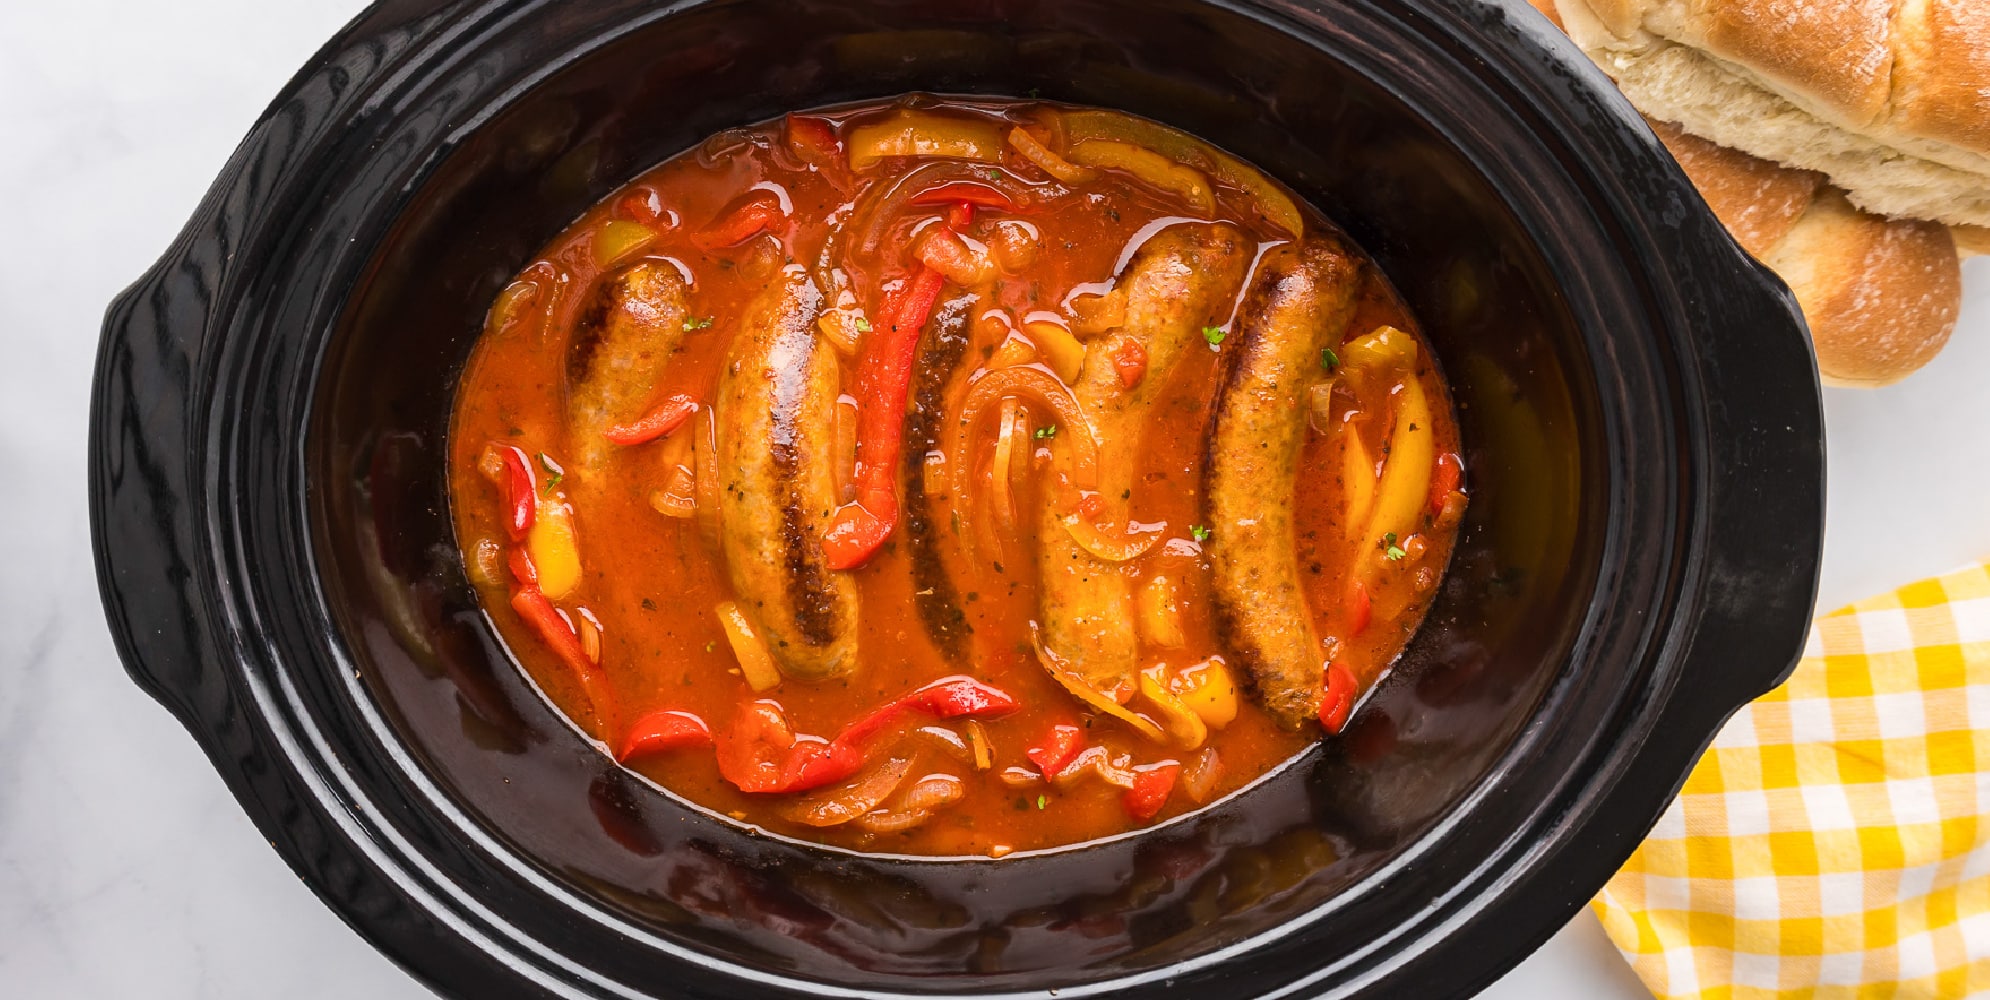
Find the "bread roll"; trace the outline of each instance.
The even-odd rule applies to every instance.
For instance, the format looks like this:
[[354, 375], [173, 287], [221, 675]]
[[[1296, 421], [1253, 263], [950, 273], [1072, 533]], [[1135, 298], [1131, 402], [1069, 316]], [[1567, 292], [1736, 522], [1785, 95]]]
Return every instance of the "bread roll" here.
[[1828, 385], [1876, 387], [1898, 381], [1930, 361], [1947, 342], [1959, 310], [1961, 278], [1954, 245], [1945, 227], [1929, 222], [1890, 220], [1857, 210], [1819, 174], [1785, 168], [1683, 133], [1679, 126], [1653, 122], [1655, 130], [1716, 214], [1745, 249], [1780, 275], [1794, 293], [1810, 327], [1821, 377]]
[[1619, 85], [1638, 108], [1653, 117], [1679, 123], [1691, 133], [1781, 164], [1822, 172], [1858, 206], [1878, 214], [1936, 220], [1959, 226], [1990, 227], [1990, 0], [1552, 0], [1568, 33]]

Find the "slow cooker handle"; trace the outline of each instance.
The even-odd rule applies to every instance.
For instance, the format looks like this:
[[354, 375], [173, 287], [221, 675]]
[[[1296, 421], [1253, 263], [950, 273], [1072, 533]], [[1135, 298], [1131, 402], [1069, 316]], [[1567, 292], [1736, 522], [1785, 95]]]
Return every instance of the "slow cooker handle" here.
[[1824, 429], [1818, 375], [1806, 325], [1794, 297], [1772, 272], [1744, 256], [1739, 264], [1746, 269], [1730, 286], [1747, 290], [1731, 296], [1709, 296], [1722, 314], [1705, 328], [1715, 333], [1700, 342], [1697, 357], [1707, 420], [1701, 438], [1707, 446], [1703, 493], [1705, 557], [1695, 595], [1698, 625], [1680, 676], [1695, 687], [1687, 700], [1727, 715], [1782, 683], [1796, 664], [1808, 633], [1815, 604], [1825, 516]]
[[[191, 460], [205, 450], [189, 439], [201, 393], [201, 354], [225, 256], [217, 238], [181, 243], [109, 305], [102, 330], [94, 379], [88, 458], [90, 525], [101, 599], [121, 659], [132, 679], [202, 737], [196, 721], [201, 704], [228, 697], [218, 675], [207, 666], [220, 660], [212, 636], [201, 623], [207, 620], [206, 603], [196, 587], [197, 505], [202, 495]], [[194, 222], [188, 232], [215, 232]]]

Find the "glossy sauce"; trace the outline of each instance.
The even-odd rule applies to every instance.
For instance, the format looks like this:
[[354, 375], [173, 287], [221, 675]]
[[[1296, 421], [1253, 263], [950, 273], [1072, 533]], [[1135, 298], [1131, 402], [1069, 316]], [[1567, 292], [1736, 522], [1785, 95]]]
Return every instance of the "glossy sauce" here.
[[[509, 648], [551, 699], [612, 751], [632, 721], [657, 708], [693, 713], [723, 734], [748, 702], [777, 701], [797, 732], [827, 737], [881, 705], [937, 678], [968, 674], [1009, 694], [1021, 707], [977, 722], [991, 765], [977, 768], [964, 723], [912, 714], [869, 743], [872, 764], [887, 754], [910, 760], [909, 784], [927, 774], [957, 777], [966, 794], [901, 833], [797, 824], [784, 810], [797, 794], [746, 794], [722, 777], [709, 746], [634, 757], [627, 765], [698, 804], [779, 833], [868, 851], [944, 855], [1000, 855], [1108, 836], [1193, 809], [1245, 784], [1321, 737], [1318, 725], [1283, 730], [1249, 697], [1242, 668], [1229, 658], [1239, 689], [1236, 718], [1207, 736], [1222, 764], [1198, 802], [1178, 779], [1156, 818], [1131, 817], [1123, 788], [1095, 780], [1045, 781], [1027, 754], [1057, 724], [1070, 724], [1131, 766], [1193, 761], [1201, 751], [1157, 743], [1084, 706], [1045, 672], [1031, 648], [1038, 596], [1033, 516], [1008, 533], [989, 528], [985, 504], [959, 510], [947, 494], [946, 454], [929, 455], [924, 485], [943, 566], [970, 631], [951, 660], [920, 613], [905, 512], [880, 550], [853, 573], [861, 605], [856, 669], [826, 682], [787, 678], [767, 692], [750, 689], [715, 608], [737, 596], [701, 516], [668, 517], [656, 504], [678, 465], [694, 468], [688, 439], [709, 432], [704, 411], [659, 441], [605, 449], [601, 470], [584, 478], [564, 474], [578, 450], [566, 414], [591, 324], [599, 323], [603, 283], [639, 261], [667, 261], [689, 284], [687, 329], [663, 376], [669, 388], [709, 402], [748, 301], [785, 268], [841, 268], [851, 297], [844, 305], [870, 322], [852, 355], [839, 356], [842, 393], [852, 403], [876, 320], [919, 268], [911, 249], [930, 227], [947, 225], [948, 205], [911, 207], [889, 224], [874, 256], [847, 246], [875, 191], [934, 158], [892, 156], [862, 170], [813, 164], [790, 143], [791, 125], [780, 121], [724, 133], [630, 181], [556, 237], [499, 297], [461, 383], [449, 444], [453, 517], [468, 569]], [[1074, 326], [1074, 300], [1104, 290], [1145, 238], [1183, 218], [1229, 220], [1263, 251], [1291, 238], [1251, 192], [1214, 179], [1215, 211], [1205, 213], [1121, 170], [1101, 169], [1088, 181], [1061, 184], [1009, 147], [998, 162], [966, 166], [1044, 196], [1015, 212], [980, 208], [962, 231], [971, 247], [1036, 242], [1035, 258], [973, 297], [962, 365], [942, 382], [942, 447], [969, 385], [1030, 322]], [[1338, 433], [1309, 430], [1301, 454], [1295, 518], [1304, 591], [1331, 656], [1366, 688], [1398, 656], [1421, 617], [1450, 553], [1462, 492], [1446, 510], [1441, 494], [1397, 559], [1364, 552], [1348, 518], [1346, 448], [1353, 437], [1381, 464], [1390, 429], [1386, 396], [1337, 400]], [[1136, 590], [1156, 574], [1176, 581], [1184, 643], [1174, 650], [1142, 645], [1140, 662], [1180, 668], [1226, 654], [1211, 618], [1204, 520], [1204, 459], [1233, 319], [1193, 349], [1176, 369], [1137, 447], [1131, 517], [1163, 527], [1163, 539], [1121, 569]], [[553, 603], [577, 627], [598, 631], [597, 711], [573, 667], [512, 609], [506, 492], [486, 475], [493, 444], [529, 455], [540, 501], [570, 508], [581, 568], [578, 587]], [[758, 189], [780, 202], [782, 220], [736, 246], [702, 249], [697, 241]], [[1367, 267], [1348, 339], [1385, 325], [1415, 334], [1416, 326], [1376, 267]], [[1032, 103], [922, 101], [922, 109], [1007, 127], [1051, 121], [1059, 109]], [[1431, 399], [1436, 453], [1459, 451], [1448, 393], [1425, 348], [1412, 375]], [[854, 127], [889, 119], [897, 106], [876, 104], [813, 113], [847, 156]], [[1052, 464], [1047, 415], [1035, 408], [1027, 444], [1029, 480], [1041, 484]], [[1372, 622], [1351, 637], [1350, 578], [1363, 566]], [[654, 234], [641, 248], [606, 260], [599, 246], [632, 223]], [[977, 488], [986, 493], [995, 419], [973, 434]], [[955, 524], [985, 540], [969, 561]], [[938, 308], [973, 294], [948, 280]], [[1040, 487], [1017, 491], [1022, 510], [1040, 503]], [[1332, 227], [1303, 208], [1308, 233]], [[843, 246], [822, 260], [833, 233]]]

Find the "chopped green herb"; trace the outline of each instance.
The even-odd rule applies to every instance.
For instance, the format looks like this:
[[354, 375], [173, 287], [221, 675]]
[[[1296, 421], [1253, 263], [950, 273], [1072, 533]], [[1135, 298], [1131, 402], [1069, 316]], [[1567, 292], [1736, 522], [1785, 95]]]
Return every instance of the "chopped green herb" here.
[[1033, 100], [1039, 99], [1040, 95], [1040, 88], [1032, 87], [1027, 92], [1028, 97]]
[[1036, 806], [1038, 810], [1044, 810], [1047, 806], [1047, 798], [1044, 794], [1039, 794], [1036, 800]]
[[539, 463], [548, 475], [542, 486], [542, 492], [549, 491], [560, 484], [564, 478], [564, 470], [544, 452], [539, 452], [537, 456]]
[[1212, 326], [1204, 326], [1202, 330], [1202, 334], [1206, 341], [1213, 347], [1221, 344], [1226, 337], [1226, 333], [1220, 327]]
[[862, 316], [858, 316], [854, 322], [855, 329], [860, 333], [869, 333], [872, 329], [872, 325], [868, 319]]
[[987, 180], [992, 181], [1001, 179], [1003, 175], [1001, 169], [991, 168], [978, 171], [980, 177]]
[[683, 321], [682, 328], [685, 332], [697, 331], [711, 326], [714, 321], [714, 317], [708, 317], [687, 318]]
[[1202, 525], [1193, 525], [1190, 529], [1191, 534], [1197, 542], [1201, 542], [1205, 541], [1210, 537], [1211, 533], [1209, 529]]
[[1393, 531], [1385, 534], [1383, 541], [1385, 557], [1391, 561], [1398, 561], [1406, 557], [1406, 551], [1398, 545], [1398, 537]]
[[1334, 371], [1340, 364], [1338, 357], [1335, 351], [1330, 347], [1321, 349], [1321, 364], [1323, 369], [1328, 372]]
[[1056, 437], [1058, 427], [1054, 424], [1049, 424], [1036, 430], [1033, 436], [1037, 439], [1047, 439]]

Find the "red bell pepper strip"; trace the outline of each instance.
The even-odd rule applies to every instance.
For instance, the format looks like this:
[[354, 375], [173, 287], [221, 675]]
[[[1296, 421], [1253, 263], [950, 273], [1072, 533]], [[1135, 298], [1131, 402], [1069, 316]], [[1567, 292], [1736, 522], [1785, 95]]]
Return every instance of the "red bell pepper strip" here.
[[500, 448], [506, 472], [505, 484], [506, 500], [509, 509], [506, 527], [509, 535], [514, 541], [522, 539], [533, 525], [537, 504], [535, 483], [528, 458], [522, 450], [512, 445]]
[[603, 433], [604, 438], [615, 445], [630, 446], [642, 444], [669, 434], [696, 413], [699, 404], [693, 397], [682, 393], [673, 393], [647, 414], [632, 423], [608, 427]]
[[1372, 617], [1372, 603], [1366, 587], [1360, 579], [1350, 580], [1345, 607], [1347, 622], [1347, 638], [1352, 639], [1360, 635], [1368, 626]]
[[1013, 201], [1004, 193], [990, 186], [969, 181], [956, 181], [942, 184], [921, 192], [910, 199], [908, 203], [915, 206], [964, 204], [1005, 211], [1014, 211], [1016, 207]]
[[850, 745], [822, 741], [818, 738], [798, 739], [778, 705], [770, 700], [760, 700], [741, 707], [730, 732], [716, 738], [717, 762], [722, 777], [746, 793], [783, 793], [803, 791], [846, 778], [860, 769], [865, 759], [861, 751]]
[[778, 197], [769, 191], [760, 190], [753, 193], [692, 238], [692, 243], [702, 250], [709, 251], [735, 246], [785, 220]]
[[898, 516], [895, 488], [906, 401], [919, 337], [938, 299], [944, 279], [938, 272], [922, 267], [905, 287], [903, 297], [879, 310], [889, 323], [882, 336], [871, 338], [856, 380], [859, 411], [858, 439], [854, 474], [857, 490], [857, 500], [838, 509], [822, 539], [827, 565], [838, 570], [853, 568], [867, 561], [891, 534]]
[[1178, 762], [1170, 760], [1136, 769], [1132, 785], [1124, 795], [1123, 802], [1126, 810], [1135, 820], [1143, 822], [1153, 819], [1163, 808], [1172, 791], [1181, 768]]
[[1026, 756], [1046, 778], [1054, 776], [1065, 768], [1079, 753], [1083, 746], [1083, 731], [1076, 725], [1060, 724], [1054, 725], [1041, 744], [1026, 750]]
[[825, 173], [840, 169], [844, 162], [841, 142], [831, 124], [823, 119], [789, 113], [785, 120], [785, 140], [792, 151], [806, 163]]
[[1445, 503], [1451, 493], [1458, 490], [1462, 479], [1462, 460], [1456, 453], [1445, 453], [1438, 457], [1432, 478], [1429, 499], [1429, 511], [1434, 515], [1442, 511]]
[[538, 574], [526, 548], [520, 546], [511, 548], [507, 556], [507, 562], [510, 570], [516, 580], [520, 585], [537, 588], [538, 582]]
[[998, 716], [1019, 708], [1019, 702], [1005, 692], [966, 675], [954, 675], [932, 682], [892, 701], [844, 728], [834, 742], [854, 746], [860, 744], [907, 712], [916, 710], [939, 719]]
[[706, 723], [694, 713], [672, 710], [656, 710], [643, 715], [630, 728], [617, 754], [617, 760], [622, 761], [683, 748], [711, 746], [713, 737]]
[[604, 672], [588, 655], [571, 626], [536, 585], [527, 584], [514, 591], [511, 600], [512, 608], [576, 675], [602, 727], [614, 726], [615, 702]]
[[1324, 689], [1320, 711], [1320, 719], [1324, 728], [1330, 733], [1339, 733], [1345, 725], [1358, 691], [1358, 684], [1350, 670], [1341, 664], [1330, 662], [1326, 671]]
[[649, 187], [639, 187], [619, 200], [616, 208], [624, 218], [652, 227], [663, 226], [667, 221], [664, 208], [657, 192]]

